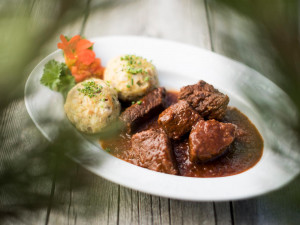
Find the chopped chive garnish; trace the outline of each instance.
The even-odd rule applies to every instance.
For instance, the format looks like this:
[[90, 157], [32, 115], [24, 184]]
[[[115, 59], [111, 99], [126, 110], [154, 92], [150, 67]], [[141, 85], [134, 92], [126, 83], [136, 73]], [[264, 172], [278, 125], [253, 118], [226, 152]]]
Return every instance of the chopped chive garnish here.
[[143, 69], [141, 68], [127, 67], [127, 72], [132, 74], [136, 74], [144, 72], [143, 71]]
[[128, 88], [132, 87], [128, 84], [125, 86]]
[[140, 100], [136, 102], [138, 105], [141, 105], [142, 101]]
[[150, 77], [148, 75], [144, 80], [144, 81], [148, 81]]
[[139, 67], [143, 64], [142, 61], [146, 59], [141, 58], [143, 57], [132, 55], [125, 55], [120, 58], [121, 60], [125, 60], [127, 61], [127, 65], [123, 65], [126, 72], [132, 74], [144, 73], [145, 71], [141, 68]]
[[82, 86], [85, 88], [78, 88], [77, 90], [86, 96], [90, 97], [91, 98], [97, 96], [95, 95], [101, 93], [103, 87], [102, 86], [95, 83], [95, 81], [88, 81], [83, 83], [82, 82]]

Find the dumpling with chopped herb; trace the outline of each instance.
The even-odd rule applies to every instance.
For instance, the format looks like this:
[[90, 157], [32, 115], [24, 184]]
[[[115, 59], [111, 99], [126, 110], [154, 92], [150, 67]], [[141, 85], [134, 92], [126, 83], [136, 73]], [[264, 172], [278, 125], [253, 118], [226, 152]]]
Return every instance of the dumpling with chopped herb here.
[[117, 92], [106, 82], [102, 80], [94, 78], [94, 79], [85, 80], [84, 82], [79, 83], [70, 90], [67, 97], [64, 107], [66, 114], [68, 118], [71, 122], [79, 131], [92, 134], [101, 132], [110, 125], [113, 121], [117, 119], [120, 113], [120, 104], [118, 100]]
[[107, 66], [104, 73], [104, 80], [107, 81], [117, 90], [119, 98], [124, 101], [134, 101], [139, 99], [150, 91], [157, 87], [158, 85], [157, 71], [152, 63], [141, 57], [133, 55], [123, 55], [115, 58], [110, 61]]

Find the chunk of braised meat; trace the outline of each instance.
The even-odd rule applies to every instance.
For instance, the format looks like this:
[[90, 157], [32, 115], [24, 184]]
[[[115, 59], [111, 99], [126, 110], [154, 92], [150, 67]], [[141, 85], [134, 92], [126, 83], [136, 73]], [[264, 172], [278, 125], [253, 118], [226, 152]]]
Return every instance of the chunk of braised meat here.
[[229, 97], [220, 92], [211, 85], [202, 80], [200, 80], [197, 84], [191, 85], [186, 86], [180, 89], [179, 98], [185, 100], [197, 111], [198, 111], [201, 116], [207, 119], [215, 119], [220, 120], [224, 117], [227, 106], [229, 102]]
[[177, 141], [182, 136], [191, 130], [193, 125], [200, 119], [202, 118], [186, 101], [182, 100], [180, 100], [180, 101], [164, 110], [159, 116], [158, 120], [158, 124], [164, 129], [170, 139], [171, 138]]
[[207, 120], [209, 121], [200, 120], [193, 128], [191, 132], [189, 137], [190, 157], [191, 161], [198, 162], [204, 162], [212, 160], [222, 155], [226, 152], [228, 146], [234, 141], [235, 137], [236, 129], [236, 125], [229, 123], [225, 123], [219, 122], [215, 120]]
[[155, 171], [160, 172], [171, 174], [178, 174], [178, 170], [174, 158], [171, 143], [165, 132], [161, 129], [151, 129], [144, 131], [140, 132], [133, 135], [131, 140], [132, 148], [130, 154], [132, 157], [128, 161], [135, 165], [150, 169]]
[[141, 100], [127, 108], [120, 116], [120, 120], [124, 122], [125, 125], [129, 132], [129, 133], [133, 133], [138, 125], [144, 121], [158, 114], [165, 109], [165, 98], [166, 92], [165, 88], [161, 87], [156, 89], [155, 89], [142, 98]]

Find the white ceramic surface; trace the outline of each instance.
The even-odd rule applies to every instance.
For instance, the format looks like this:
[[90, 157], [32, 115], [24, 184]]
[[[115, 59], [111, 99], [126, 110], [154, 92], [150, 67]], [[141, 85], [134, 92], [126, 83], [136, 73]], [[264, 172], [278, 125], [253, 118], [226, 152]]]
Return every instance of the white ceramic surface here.
[[[299, 159], [297, 139], [287, 124], [296, 122], [297, 117], [295, 109], [288, 97], [274, 84], [252, 69], [242, 64], [206, 50], [192, 46], [169, 41], [150, 38], [129, 36], [114, 36], [90, 39], [94, 42], [94, 50], [104, 65], [113, 57], [122, 54], [136, 54], [152, 60], [158, 70], [160, 83], [168, 89], [178, 89], [185, 85], [194, 83], [202, 79], [212, 84], [221, 91], [229, 95], [231, 100], [230, 105], [237, 107], [250, 118], [257, 127], [264, 138], [265, 143], [264, 152], [261, 160], [252, 168], [247, 171], [237, 175], [218, 178], [193, 178], [170, 175], [156, 172], [135, 166], [116, 158], [101, 150], [96, 141], [90, 140], [80, 134], [72, 128], [73, 132], [82, 139], [82, 147], [87, 158], [96, 159], [97, 163], [92, 165], [83, 163], [82, 158], [73, 158], [89, 170], [102, 177], [111, 181], [130, 188], [155, 195], [179, 199], [197, 201], [208, 201], [213, 200], [218, 201], [240, 199], [259, 195], [277, 189], [292, 180], [299, 172], [299, 167], [296, 159]], [[51, 59], [63, 60], [61, 51], [56, 51], [48, 56], [37, 65], [30, 75], [26, 84], [25, 93], [25, 101], [28, 112], [36, 125], [49, 141], [53, 141], [56, 137], [59, 124], [70, 125], [65, 116], [63, 108], [63, 99], [61, 95], [41, 85], [39, 81], [42, 74], [44, 64]], [[268, 108], [275, 113], [285, 113], [288, 121], [284, 123], [278, 121], [276, 117], [266, 120], [257, 110], [254, 99], [263, 99], [270, 104]], [[256, 93], [252, 97], [254, 101], [250, 101], [246, 94], [247, 92]], [[277, 145], [276, 151], [274, 147], [275, 141]], [[280, 136], [276, 129], [280, 131]]]

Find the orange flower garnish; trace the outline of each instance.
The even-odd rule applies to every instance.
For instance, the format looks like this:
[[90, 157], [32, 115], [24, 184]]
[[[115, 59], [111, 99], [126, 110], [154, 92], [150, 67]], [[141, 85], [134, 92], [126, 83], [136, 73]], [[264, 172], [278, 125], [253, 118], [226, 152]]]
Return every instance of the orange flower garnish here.
[[96, 58], [95, 52], [89, 48], [93, 47], [93, 43], [88, 40], [84, 39], [78, 35], [72, 37], [69, 41], [62, 35], [60, 35], [61, 43], [58, 43], [57, 47], [63, 50], [66, 64], [75, 78], [75, 81], [78, 82], [82, 81], [90, 77], [97, 77], [102, 78], [103, 73], [105, 68], [101, 66], [100, 58]]
[[66, 57], [70, 58], [71, 59], [75, 59], [76, 57], [74, 53], [77, 45], [80, 40], [81, 37], [78, 35], [75, 36], [70, 39], [70, 41], [67, 40], [64, 35], [60, 35], [60, 40], [61, 38], [62, 43], [58, 43], [57, 46], [58, 48], [63, 50]]
[[86, 65], [90, 65], [91, 63], [95, 61], [95, 54], [92, 50], [86, 49], [88, 50], [84, 50], [78, 53], [78, 61], [81, 62]]
[[76, 51], [81, 52], [79, 51], [85, 50], [93, 46], [93, 43], [88, 40], [84, 39], [81, 39], [78, 43], [76, 47]]
[[98, 58], [96, 58], [91, 64], [87, 65], [78, 61], [76, 62], [74, 66], [70, 69], [72, 74], [75, 78], [76, 83], [77, 82], [80, 82], [90, 77], [101, 77], [104, 71], [104, 67], [99, 67], [99, 65], [101, 65], [100, 59]]

